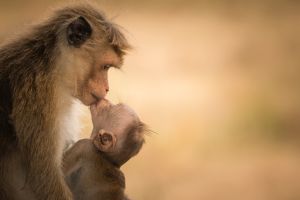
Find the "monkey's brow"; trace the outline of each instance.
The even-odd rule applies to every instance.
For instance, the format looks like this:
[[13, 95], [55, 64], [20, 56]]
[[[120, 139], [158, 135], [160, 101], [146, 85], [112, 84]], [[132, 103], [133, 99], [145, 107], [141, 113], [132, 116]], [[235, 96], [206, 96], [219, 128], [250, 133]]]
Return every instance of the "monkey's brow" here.
[[107, 61], [107, 65], [108, 64], [112, 67], [117, 69], [121, 69], [123, 64], [124, 58], [120, 56], [118, 56], [118, 57]]
[[121, 69], [123, 64], [123, 59], [121, 58], [119, 58], [118, 61], [115, 61], [111, 63], [111, 67], [113, 67], [117, 69]]
[[122, 64], [113, 64], [110, 66], [117, 69], [121, 69], [122, 68]]

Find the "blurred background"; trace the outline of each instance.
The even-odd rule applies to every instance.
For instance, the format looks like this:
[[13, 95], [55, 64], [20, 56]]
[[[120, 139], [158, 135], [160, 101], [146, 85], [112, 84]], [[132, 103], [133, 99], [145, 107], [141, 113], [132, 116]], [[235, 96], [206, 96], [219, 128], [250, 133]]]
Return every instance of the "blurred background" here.
[[[133, 107], [154, 132], [146, 137], [147, 142], [140, 154], [128, 162], [122, 168], [126, 176], [128, 196], [133, 199], [148, 200], [172, 200], [176, 199], [203, 200], [294, 200], [300, 199], [300, 21], [300, 1], [290, 0], [159, 0], [148, 1], [143, 0], [104, 0], [96, 1], [113, 21], [123, 26], [128, 37], [134, 48], [127, 56], [123, 70], [110, 70], [110, 90], [109, 99], [116, 103], [123, 102]], [[56, 7], [66, 1], [12, 0], [8, 1], [0, 0], [0, 41], [17, 32], [20, 28], [40, 19], [46, 11]], [[84, 124], [83, 137], [89, 136], [91, 127], [88, 110], [86, 110], [83, 119]]]

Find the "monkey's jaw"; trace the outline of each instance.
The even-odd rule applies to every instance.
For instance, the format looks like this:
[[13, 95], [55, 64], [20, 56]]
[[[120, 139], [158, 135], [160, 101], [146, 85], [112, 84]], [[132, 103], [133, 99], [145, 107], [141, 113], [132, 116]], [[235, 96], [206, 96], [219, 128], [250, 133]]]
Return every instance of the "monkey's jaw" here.
[[72, 97], [78, 100], [84, 105], [89, 107], [90, 106], [94, 104], [96, 104], [102, 99], [100, 99], [94, 95], [91, 94], [93, 93], [85, 93], [80, 95], [76, 94], [73, 94]]
[[90, 93], [90, 100], [88, 106], [97, 105], [105, 98], [103, 97], [102, 97], [93, 93]]
[[93, 93], [91, 93], [91, 95], [96, 101], [96, 103], [102, 100], [101, 99], [101, 98], [96, 95]]

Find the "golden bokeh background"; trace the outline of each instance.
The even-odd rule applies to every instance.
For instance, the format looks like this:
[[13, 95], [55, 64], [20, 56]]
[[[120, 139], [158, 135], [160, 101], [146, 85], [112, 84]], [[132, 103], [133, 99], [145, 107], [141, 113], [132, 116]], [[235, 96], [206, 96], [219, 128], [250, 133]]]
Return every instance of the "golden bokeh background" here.
[[[104, 0], [96, 1], [115, 22], [123, 26], [134, 48], [126, 58], [124, 68], [120, 71], [114, 70], [110, 71], [110, 93], [108, 98], [115, 102], [124, 102], [134, 108], [154, 132], [146, 137], [146, 144], [138, 156], [131, 160], [122, 167], [126, 177], [128, 196], [133, 199], [148, 200], [173, 200], [177, 199], [200, 200], [294, 200], [300, 199], [300, 82], [300, 2], [289, 0], [214, 0], [167, 0], [163, 1], [129, 0]], [[0, 41], [19, 31], [21, 27], [39, 19], [48, 10], [59, 5], [65, 1], [12, 0], [8, 1], [0, 0]], [[87, 109], [84, 120], [85, 128], [82, 136], [89, 136], [91, 126]]]

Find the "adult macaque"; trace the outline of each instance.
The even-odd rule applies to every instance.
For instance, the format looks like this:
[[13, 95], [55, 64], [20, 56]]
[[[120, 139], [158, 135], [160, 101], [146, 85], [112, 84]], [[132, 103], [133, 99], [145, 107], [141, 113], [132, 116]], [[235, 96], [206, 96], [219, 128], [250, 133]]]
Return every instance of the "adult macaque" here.
[[124, 36], [116, 25], [107, 20], [103, 13], [97, 10], [92, 6], [85, 4], [80, 4], [59, 9], [50, 17], [42, 23], [33, 27], [30, 31], [0, 47], [0, 190], [0, 199], [10, 200], [15, 199], [62, 200], [72, 200], [73, 196], [65, 182], [61, 167], [63, 151], [69, 143], [77, 137], [72, 134], [79, 132], [73, 129], [76, 122], [69, 122], [75, 117], [69, 116], [74, 113], [74, 101], [77, 99], [87, 106], [93, 105], [104, 98], [109, 89], [107, 78], [107, 72], [110, 67], [120, 67], [125, 53], [129, 46]]
[[144, 131], [145, 127], [136, 114], [127, 106], [123, 104], [111, 105], [107, 100], [103, 100], [97, 105], [93, 105], [91, 108], [94, 127], [91, 139], [84, 139], [79, 141], [64, 154], [64, 171], [68, 185], [73, 193], [76, 200], [124, 200], [128, 198], [124, 195], [125, 183], [125, 179], [123, 174], [119, 168], [128, 160], [139, 152], [144, 142]]

